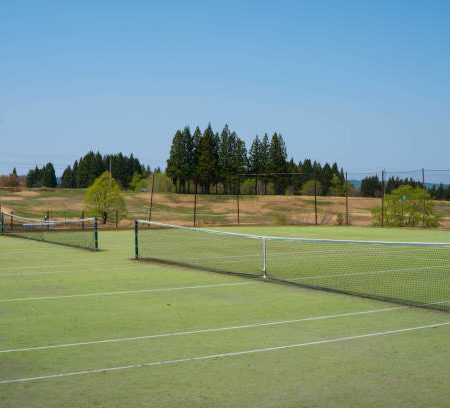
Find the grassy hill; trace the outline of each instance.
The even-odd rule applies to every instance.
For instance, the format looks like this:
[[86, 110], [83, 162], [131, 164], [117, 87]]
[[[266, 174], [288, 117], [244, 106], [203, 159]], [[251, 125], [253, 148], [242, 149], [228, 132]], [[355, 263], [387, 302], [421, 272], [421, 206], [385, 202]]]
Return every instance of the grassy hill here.
[[[315, 224], [314, 203], [314, 196], [277, 196], [241, 195], [238, 202], [235, 196], [213, 195], [197, 195], [197, 225], [237, 224], [239, 211], [239, 223], [245, 224]], [[78, 218], [82, 216], [85, 189], [1, 189], [0, 194], [2, 207], [7, 210], [13, 210], [16, 214], [28, 217], [41, 218], [49, 211], [51, 219]], [[155, 193], [152, 210], [152, 220], [157, 221], [189, 225], [193, 225], [194, 194]], [[346, 206], [344, 197], [317, 197], [317, 224], [336, 225], [340, 219], [345, 223]], [[349, 220], [351, 225], [368, 226], [372, 225], [371, 208], [381, 205], [379, 198], [349, 197]], [[150, 193], [124, 192], [128, 212], [126, 216], [120, 220], [120, 226], [130, 226], [135, 218], [148, 219], [150, 200]], [[450, 202], [436, 202], [436, 211], [443, 216], [442, 228], [450, 228]]]

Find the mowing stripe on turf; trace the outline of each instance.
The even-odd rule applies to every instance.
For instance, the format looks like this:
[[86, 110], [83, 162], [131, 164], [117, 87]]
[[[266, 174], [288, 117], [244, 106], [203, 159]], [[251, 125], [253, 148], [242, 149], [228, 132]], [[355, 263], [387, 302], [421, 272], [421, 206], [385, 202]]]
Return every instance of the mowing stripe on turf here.
[[353, 312], [331, 315], [303, 318], [291, 320], [278, 321], [243, 325], [217, 328], [204, 329], [180, 332], [158, 334], [126, 338], [120, 338], [83, 342], [55, 345], [41, 346], [25, 348], [5, 350], [0, 350], [0, 353], [7, 353], [27, 351], [43, 350], [61, 348], [99, 344], [141, 340], [165, 337], [169, 337], [196, 334], [234, 330], [278, 325], [298, 323], [302, 322], [336, 318], [369, 314], [383, 312], [405, 309], [409, 306], [399, 306], [390, 308], [376, 309], [367, 311]]
[[46, 275], [50, 274], [71, 273], [94, 272], [100, 272], [104, 271], [109, 273], [110, 272], [116, 272], [125, 271], [129, 272], [133, 270], [132, 268], [123, 269], [123, 266], [119, 265], [120, 269], [103, 268], [99, 269], [94, 269], [84, 268], [73, 270], [48, 271], [42, 272], [27, 272], [5, 273], [6, 274], [0, 273], [0, 278], [5, 277], [15, 277], [35, 275]]
[[0, 380], [0, 384], [7, 384], [42, 380], [81, 375], [117, 371], [147, 367], [158, 366], [181, 363], [228, 357], [266, 352], [297, 348], [325, 344], [334, 343], [353, 340], [372, 337], [386, 335], [402, 333], [431, 328], [435, 328], [450, 325], [450, 321], [422, 326], [414, 327], [365, 334], [352, 336], [328, 339], [310, 342], [249, 350], [211, 355], [185, 358], [183, 359], [160, 361], [123, 366], [89, 370], [33, 377], [5, 380]]
[[11, 302], [32, 301], [62, 299], [82, 297], [107, 296], [113, 295], [134, 294], [147, 293], [182, 290], [197, 289], [220, 287], [225, 287], [243, 285], [258, 284], [263, 282], [239, 282], [235, 283], [216, 284], [206, 285], [188, 286], [182, 287], [160, 288], [154, 289], [132, 290], [128, 291], [106, 292], [93, 293], [85, 294], [65, 295], [53, 296], [39, 297], [23, 298], [1, 299], [0, 300], [1, 303]]
[[64, 268], [82, 266], [89, 266], [106, 265], [110, 265], [110, 263], [84, 263], [82, 264], [78, 264], [50, 265], [44, 265], [24, 267], [23, 266], [19, 267], [16, 266], [12, 267], [2, 267], [1, 266], [0, 271], [8, 270], [12, 270], [17, 269], [15, 270], [30, 269], [36, 269], [57, 268]]

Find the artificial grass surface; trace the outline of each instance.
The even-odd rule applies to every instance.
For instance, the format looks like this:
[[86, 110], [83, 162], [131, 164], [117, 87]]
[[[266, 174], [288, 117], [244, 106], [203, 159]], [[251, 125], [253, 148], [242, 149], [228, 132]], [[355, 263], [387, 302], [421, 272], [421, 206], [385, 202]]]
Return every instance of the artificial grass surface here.
[[[450, 321], [448, 313], [412, 308], [404, 308], [388, 303], [217, 274], [191, 269], [133, 261], [133, 231], [108, 232], [100, 231], [100, 246], [104, 251], [96, 253], [31, 241], [0, 237], [0, 300], [23, 299], [0, 303], [0, 350], [145, 336], [325, 316], [390, 308], [395, 309], [382, 312], [274, 325], [50, 349], [0, 353], [0, 380], [14, 379], [188, 358], [310, 342], [426, 325]], [[156, 366], [0, 385], [0, 407], [121, 407], [125, 406], [142, 407], [312, 407], [408, 406], [412, 407], [447, 406], [449, 393], [446, 377], [450, 361], [449, 326], [290, 349]], [[271, 235], [346, 235], [359, 240], [362, 235], [382, 237], [381, 231], [348, 228], [322, 228], [238, 228], [244, 232]], [[425, 236], [427, 231], [415, 231], [410, 240], [442, 240], [443, 236]], [[404, 237], [408, 231], [387, 230], [386, 240], [395, 236]], [[30, 298], [82, 295], [90, 296], [24, 300]], [[136, 291], [170, 289], [140, 293]]]

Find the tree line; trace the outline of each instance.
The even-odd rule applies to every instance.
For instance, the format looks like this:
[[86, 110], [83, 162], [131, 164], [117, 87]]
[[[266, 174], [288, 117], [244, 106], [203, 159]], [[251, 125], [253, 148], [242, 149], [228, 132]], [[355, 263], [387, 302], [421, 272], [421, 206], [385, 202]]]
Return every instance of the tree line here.
[[241, 185], [249, 185], [253, 183], [254, 192], [264, 194], [272, 193], [277, 194], [301, 194], [310, 193], [312, 188], [316, 189], [317, 194], [324, 195], [334, 192], [345, 193], [344, 185], [345, 181], [343, 170], [339, 170], [337, 163], [323, 165], [309, 159], [296, 163], [292, 157], [289, 161], [285, 143], [282, 135], [276, 132], [269, 138], [267, 133], [261, 138], [256, 135], [248, 151], [244, 141], [237, 136], [236, 132], [231, 131], [226, 124], [221, 132], [214, 132], [210, 124], [202, 133], [198, 125], [192, 134], [188, 125], [182, 130], [177, 130], [173, 138], [167, 163], [166, 173], [171, 179], [177, 193], [191, 193], [196, 185], [201, 193], [219, 192], [225, 194], [235, 194], [241, 189]]
[[[102, 156], [99, 152], [95, 153], [92, 151], [74, 162], [73, 166], [68, 166], [63, 173], [60, 182], [60, 187], [65, 188], [86, 188], [93, 184], [96, 179], [106, 171], [112, 170], [112, 176], [117, 180], [121, 187], [126, 188], [132, 183], [133, 177], [141, 177], [147, 174], [150, 169], [143, 166], [132, 154], [128, 157], [121, 153]], [[53, 164], [48, 162], [43, 168], [36, 167], [28, 172], [25, 181], [26, 187], [57, 187], [58, 184]]]
[[[360, 195], [364, 197], [381, 197], [383, 188], [382, 182], [377, 175], [364, 178], [361, 182]], [[418, 188], [423, 189], [423, 183], [411, 178], [407, 178], [391, 177], [385, 182], [385, 194], [392, 194], [393, 191], [397, 190], [402, 186], [409, 186], [416, 190]], [[446, 185], [442, 184], [425, 185], [426, 189], [432, 199], [437, 200], [450, 200], [450, 184]]]

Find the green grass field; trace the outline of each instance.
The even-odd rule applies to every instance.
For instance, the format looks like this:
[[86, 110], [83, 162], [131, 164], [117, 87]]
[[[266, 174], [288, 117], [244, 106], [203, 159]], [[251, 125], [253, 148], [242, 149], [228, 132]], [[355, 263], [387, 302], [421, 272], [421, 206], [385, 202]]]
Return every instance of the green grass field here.
[[[100, 231], [100, 252], [93, 252], [15, 238], [0, 236], [0, 407], [6, 407], [298, 407], [447, 407], [449, 402], [448, 371], [450, 360], [450, 324], [448, 313], [321, 291], [187, 268], [133, 261], [133, 231]], [[235, 227], [226, 230], [265, 235], [351, 239], [450, 242], [448, 231], [433, 231], [324, 227]]]

